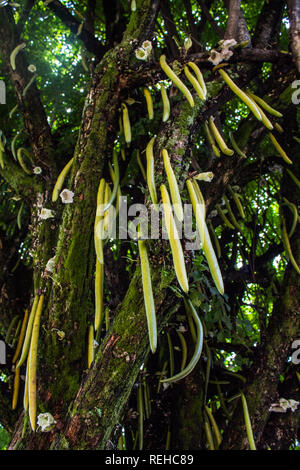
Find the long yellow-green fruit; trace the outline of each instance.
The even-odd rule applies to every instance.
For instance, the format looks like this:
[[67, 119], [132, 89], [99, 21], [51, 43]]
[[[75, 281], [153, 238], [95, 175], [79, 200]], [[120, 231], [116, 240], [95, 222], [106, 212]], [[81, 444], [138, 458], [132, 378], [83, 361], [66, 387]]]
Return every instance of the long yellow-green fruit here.
[[282, 148], [274, 136], [271, 132], [269, 132], [269, 136], [275, 148], [284, 160], [286, 163], [291, 164], [293, 163], [287, 155], [285, 151]]
[[233, 150], [228, 148], [216, 125], [215, 126], [214, 120], [212, 116], [210, 116], [209, 120], [209, 124], [211, 132], [212, 132], [217, 143], [219, 147], [223, 153], [230, 156], [234, 154]]
[[[261, 116], [261, 120], [264, 125], [270, 130], [273, 130], [273, 125], [272, 123], [261, 108], [256, 102], [256, 105], [258, 109]], [[248, 95], [251, 100], [251, 97], [248, 92], [246, 94]]]
[[183, 94], [187, 99], [191, 107], [194, 107], [194, 101], [193, 97], [188, 89], [172, 69], [167, 63], [166, 60], [166, 56], [161, 54], [160, 59], [160, 65], [162, 69], [171, 80]]
[[298, 274], [300, 274], [300, 269], [293, 255], [290, 244], [289, 238], [287, 233], [285, 220], [286, 219], [282, 218], [282, 241], [287, 255], [292, 265]]
[[298, 210], [296, 204], [289, 202], [284, 196], [283, 199], [285, 203], [291, 212], [293, 217], [293, 220], [291, 228], [288, 234], [288, 236], [290, 239], [293, 234], [297, 225], [299, 216], [298, 215]]
[[[116, 208], [116, 214], [118, 213], [120, 208], [122, 195], [119, 183], [118, 182], [117, 188], [117, 192]], [[115, 188], [115, 186], [116, 175], [109, 161], [109, 169], [111, 178], [114, 185]], [[118, 178], [119, 180], [119, 177]]]
[[140, 168], [142, 174], [145, 181], [147, 182], [147, 178], [145, 170], [140, 157], [140, 152], [138, 149], [136, 154], [137, 158], [137, 161]]
[[12, 410], [15, 410], [17, 406], [19, 393], [20, 383], [20, 368], [16, 368], [15, 371], [14, 383], [13, 388], [12, 406]]
[[233, 226], [226, 216], [224, 212], [218, 203], [217, 205], [216, 203], [216, 208], [219, 215], [227, 227], [234, 230], [235, 227]]
[[67, 175], [70, 170], [74, 160], [74, 157], [70, 159], [70, 160], [65, 166], [59, 175], [55, 184], [52, 194], [52, 202], [56, 202], [59, 196], [60, 191]]
[[294, 173], [287, 168], [286, 170], [289, 175], [294, 182], [300, 190], [300, 181], [294, 174]]
[[163, 115], [162, 119], [164, 123], [165, 122], [169, 119], [170, 113], [170, 104], [166, 89], [164, 85], [162, 83], [160, 87], [163, 105]]
[[207, 440], [207, 442], [209, 450], [215, 450], [212, 434], [210, 424], [207, 418], [205, 417], [204, 423], [206, 436]]
[[25, 413], [26, 415], [28, 410], [29, 404], [29, 391], [28, 387], [29, 381], [29, 354], [27, 358], [26, 371], [25, 381], [24, 390], [23, 405]]
[[187, 293], [189, 289], [188, 279], [185, 265], [184, 256], [182, 247], [177, 230], [172, 211], [169, 194], [165, 185], [161, 185], [160, 189], [164, 206], [164, 214], [165, 224], [169, 239], [173, 260], [176, 275], [179, 283], [183, 291]]
[[153, 105], [152, 95], [151, 95], [150, 91], [146, 88], [144, 88], [144, 95], [146, 100], [148, 115], [149, 119], [152, 120], [154, 116]]
[[88, 367], [89, 369], [94, 359], [94, 329], [93, 325], [91, 325], [89, 326], [88, 343]]
[[139, 450], [143, 450], [143, 436], [144, 438], [143, 425], [144, 416], [143, 405], [143, 400], [142, 385], [139, 385], [137, 393], [137, 401], [138, 421], [138, 432], [139, 446]]
[[195, 73], [198, 81], [199, 82], [202, 89], [203, 90], [204, 98], [206, 98], [207, 92], [207, 90], [205, 82], [201, 71], [197, 65], [194, 62], [190, 61], [189, 60], [188, 65]]
[[44, 294], [41, 294], [38, 304], [35, 317], [32, 331], [32, 335], [29, 354], [30, 354], [29, 365], [29, 381], [28, 385], [29, 389], [29, 416], [32, 430], [35, 431], [36, 427], [36, 423], [37, 405], [36, 401], [37, 399], [37, 384], [36, 380], [37, 376], [37, 361], [38, 343], [40, 323], [43, 305], [44, 299]]
[[22, 147], [17, 150], [17, 159], [20, 165], [24, 172], [30, 175], [32, 174], [31, 170], [29, 169], [28, 168], [25, 163], [22, 156], [22, 153], [24, 153], [28, 156], [29, 155], [27, 151]]
[[12, 363], [15, 363], [18, 358], [20, 352], [22, 347], [25, 334], [26, 330], [27, 323], [28, 317], [28, 309], [26, 309], [25, 312], [21, 328], [21, 330], [15, 353], [14, 354], [12, 361]]
[[253, 434], [250, 417], [248, 409], [247, 402], [245, 396], [243, 392], [241, 392], [241, 396], [243, 409], [245, 423], [248, 440], [249, 444], [250, 450], [256, 450], [256, 447], [254, 439]]
[[229, 137], [233, 148], [236, 152], [239, 155], [243, 158], [247, 158], [247, 155], [243, 152], [242, 151], [238, 146], [233, 136], [233, 134], [230, 130], [229, 135]]
[[190, 82], [201, 100], [205, 100], [205, 97], [204, 92], [199, 82], [189, 70], [187, 66], [185, 66], [184, 69], [185, 74], [187, 78]]
[[204, 198], [201, 191], [198, 183], [196, 179], [193, 178], [192, 181], [193, 186], [195, 190], [198, 200], [199, 203], [203, 212], [203, 217], [206, 218], [206, 206]]
[[21, 355], [19, 360], [16, 366], [18, 369], [23, 364], [27, 357], [30, 345], [31, 338], [33, 325], [37, 306], [38, 305], [39, 297], [37, 294], [34, 298], [34, 299], [30, 313], [28, 322], [26, 330], [25, 338], [23, 344]]
[[207, 123], [207, 121], [205, 121], [204, 124], [204, 128], [208, 141], [211, 146], [212, 150], [216, 157], [220, 157], [220, 152], [217, 146], [216, 146], [214, 138], [211, 133], [209, 127]]
[[222, 441], [222, 439], [220, 431], [218, 426], [211, 411], [207, 405], [205, 405], [205, 410], [209, 418], [216, 440], [217, 445], [217, 449], [218, 449]]
[[247, 92], [249, 96], [261, 106], [264, 110], [277, 117], [283, 117], [283, 115], [278, 111], [273, 108], [268, 104], [261, 98], [254, 94], [248, 90]]
[[234, 200], [241, 217], [244, 219], [245, 219], [245, 213], [241, 202], [239, 196], [239, 194], [234, 191], [230, 185], [228, 185], [228, 187], [229, 191], [232, 196]]
[[204, 235], [205, 215], [205, 204], [203, 205], [199, 199], [199, 197], [197, 193], [197, 190], [193, 182], [193, 180], [187, 180], [187, 182], [186, 183], [192, 205], [195, 218], [200, 237], [201, 242], [203, 247], [204, 239]]
[[128, 109], [125, 103], [122, 103], [123, 115], [122, 113], [123, 119], [123, 126], [124, 132], [125, 142], [129, 144], [131, 141], [132, 136], [131, 135], [131, 127]]
[[157, 346], [157, 324], [156, 317], [155, 306], [152, 288], [151, 274], [149, 261], [148, 257], [147, 248], [144, 240], [138, 240], [139, 253], [141, 264], [141, 269], [143, 289], [144, 301], [147, 322], [150, 347], [153, 354], [156, 350]]
[[179, 221], [182, 222], [183, 220], [183, 210], [181, 198], [176, 178], [169, 158], [168, 151], [164, 148], [162, 151], [164, 166], [166, 172], [170, 190], [171, 198], [174, 207], [174, 211]]
[[254, 115], [260, 122], [262, 119], [261, 115], [254, 101], [234, 83], [225, 70], [221, 69], [217, 70], [226, 83], [233, 92], [247, 105]]
[[14, 71], [16, 70], [16, 57], [19, 52], [24, 48], [26, 47], [26, 43], [21, 43], [11, 52], [10, 57], [10, 62], [11, 66]]
[[194, 188], [193, 184], [191, 180], [187, 180], [187, 185], [190, 196], [197, 225], [202, 243], [202, 248], [208, 263], [211, 274], [215, 284], [217, 288], [221, 295], [225, 294], [224, 293], [224, 286], [222, 277], [218, 262], [211, 241], [208, 229], [205, 220], [204, 220], [202, 211], [197, 211], [194, 209], [195, 197], [197, 201], [197, 195]]
[[[103, 222], [103, 230], [106, 237], [107, 238], [109, 237], [112, 227], [112, 214], [111, 209], [109, 209], [105, 212]], [[108, 202], [111, 198], [111, 191], [110, 187], [108, 183], [106, 183], [106, 186], [104, 196], [104, 205], [107, 206]]]
[[208, 228], [209, 226], [210, 233], [213, 238], [217, 254], [217, 255], [218, 260], [221, 256], [221, 250], [218, 238], [216, 234], [212, 224], [211, 219], [208, 219]]
[[102, 205], [104, 204], [104, 198], [106, 183], [105, 179], [101, 178], [99, 185], [97, 194], [96, 213], [94, 225], [94, 240], [95, 250], [98, 261], [102, 264], [104, 263], [103, 256], [103, 239], [102, 235], [103, 229]]
[[102, 324], [104, 316], [103, 305], [103, 293], [104, 271], [104, 264], [99, 262], [98, 258], [96, 258], [96, 262], [95, 285], [95, 311], [94, 328], [97, 333]]
[[223, 138], [214, 122], [214, 120], [213, 116], [210, 116], [209, 121], [209, 127], [221, 151], [225, 154], [230, 156], [234, 154], [234, 151], [231, 149], [229, 149]]
[[164, 379], [160, 381], [164, 383], [176, 382], [184, 378], [191, 373], [197, 364], [201, 356], [203, 344], [203, 327], [200, 319], [191, 301], [188, 298], [187, 302], [189, 306], [192, 316], [196, 326], [196, 341], [194, 353], [190, 361], [186, 367], [177, 374], [172, 377]]
[[152, 137], [148, 144], [146, 148], [146, 162], [147, 160], [146, 170], [147, 182], [150, 194], [151, 199], [153, 204], [156, 206], [158, 201], [157, 198], [157, 194], [155, 185], [154, 170], [154, 162], [153, 147], [156, 136]]
[[114, 168], [113, 175], [114, 173], [113, 180], [113, 190], [109, 199], [107, 203], [103, 209], [103, 214], [106, 212], [113, 203], [117, 195], [119, 184], [119, 171], [118, 156], [116, 151], [114, 151], [113, 154], [113, 160]]
[[232, 222], [232, 223], [236, 229], [242, 233], [242, 230], [234, 215], [229, 201], [226, 195], [223, 195], [223, 198], [229, 215]]
[[168, 345], [169, 355], [170, 374], [172, 378], [173, 377], [174, 371], [174, 354], [172, 341], [170, 333], [167, 331], [166, 333]]

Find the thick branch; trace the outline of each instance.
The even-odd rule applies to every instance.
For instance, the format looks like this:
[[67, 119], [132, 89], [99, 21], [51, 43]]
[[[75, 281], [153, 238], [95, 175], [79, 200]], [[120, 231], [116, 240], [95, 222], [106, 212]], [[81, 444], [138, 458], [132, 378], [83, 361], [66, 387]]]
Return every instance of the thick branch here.
[[240, 5], [241, 1], [239, 0], [230, 0], [229, 4], [228, 19], [226, 29], [224, 36], [224, 39], [234, 39], [236, 38], [238, 23], [240, 15]]
[[[57, 0], [54, 0], [48, 4], [48, 8], [52, 10], [55, 15], [71, 30], [71, 32], [77, 35], [81, 23], [70, 13], [68, 9]], [[78, 36], [80, 40], [82, 40], [87, 50], [92, 53], [100, 60], [103, 56], [107, 50], [107, 48], [101, 44], [101, 42], [90, 32], [89, 28], [83, 26], [82, 30], [79, 36]]]
[[295, 64], [300, 73], [300, 4], [298, 0], [288, 0], [288, 11], [290, 23], [290, 37], [291, 47]]

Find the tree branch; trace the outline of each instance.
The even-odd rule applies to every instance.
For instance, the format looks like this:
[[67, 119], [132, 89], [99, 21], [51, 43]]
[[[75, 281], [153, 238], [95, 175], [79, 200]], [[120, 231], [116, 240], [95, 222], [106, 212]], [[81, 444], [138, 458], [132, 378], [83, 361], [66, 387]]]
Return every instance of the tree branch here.
[[204, 0], [197, 0], [207, 20], [211, 25], [213, 29], [219, 38], [223, 38], [224, 34], [224, 32], [222, 28], [220, 28], [210, 13], [209, 10], [205, 4]]
[[229, 2], [228, 15], [228, 19], [226, 28], [224, 36], [224, 39], [236, 39], [237, 29], [240, 16], [240, 5], [241, 1], [239, 0], [230, 0]]
[[295, 64], [300, 73], [300, 4], [298, 0], [288, 0], [288, 11], [290, 23], [290, 39], [291, 47]]
[[[48, 8], [68, 27], [73, 34], [77, 35], [79, 28], [81, 24], [69, 11], [66, 7], [57, 0], [54, 0], [48, 4]], [[90, 31], [90, 30], [83, 25], [82, 30], [78, 37], [81, 41], [82, 40], [87, 50], [95, 55], [99, 61], [103, 56], [107, 50], [107, 48], [101, 44], [101, 43]]]

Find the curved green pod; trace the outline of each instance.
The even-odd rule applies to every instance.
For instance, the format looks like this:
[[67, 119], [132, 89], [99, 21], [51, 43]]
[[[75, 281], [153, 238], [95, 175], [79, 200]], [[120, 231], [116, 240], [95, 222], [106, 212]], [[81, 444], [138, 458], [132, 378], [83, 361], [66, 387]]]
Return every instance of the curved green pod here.
[[163, 105], [163, 114], [162, 121], [165, 122], [169, 119], [170, 113], [170, 103], [165, 86], [162, 83], [160, 87]]
[[204, 123], [204, 128], [206, 136], [214, 154], [216, 157], [220, 157], [220, 152], [217, 146], [216, 145], [214, 138], [210, 131], [210, 130], [206, 120]]
[[56, 202], [59, 196], [60, 191], [64, 182], [66, 177], [70, 170], [74, 160], [74, 157], [69, 160], [69, 161], [65, 166], [59, 175], [55, 184], [52, 194], [52, 202]]
[[184, 72], [187, 78], [190, 82], [201, 100], [205, 101], [205, 95], [203, 90], [199, 82], [198, 81], [189, 70], [187, 66], [184, 67]]
[[237, 144], [235, 139], [234, 138], [233, 134], [230, 130], [229, 135], [229, 137], [233, 148], [236, 152], [239, 155], [243, 158], [247, 158], [247, 155], [241, 150]]
[[207, 94], [207, 90], [205, 82], [201, 71], [197, 65], [194, 62], [190, 61], [189, 60], [188, 65], [195, 73], [198, 81], [202, 89], [204, 95], [204, 99], [205, 99]]
[[27, 325], [28, 315], [28, 309], [26, 309], [25, 312], [21, 328], [21, 330], [18, 341], [17, 345], [12, 361], [12, 363], [15, 363], [18, 358], [22, 347]]
[[188, 189], [191, 199], [193, 207], [194, 214], [196, 219], [196, 223], [199, 231], [202, 244], [202, 248], [205, 256], [208, 263], [211, 274], [215, 284], [217, 288], [221, 295], [225, 294], [224, 293], [224, 287], [223, 280], [217, 259], [211, 241], [208, 229], [205, 220], [203, 216], [203, 212], [200, 210], [197, 211], [197, 194], [195, 191], [193, 184], [191, 180], [187, 180], [187, 185]]
[[176, 382], [183, 379], [191, 373], [197, 364], [201, 356], [203, 344], [203, 327], [200, 319], [191, 301], [187, 298], [187, 302], [189, 306], [194, 322], [196, 326], [196, 340], [195, 349], [192, 357], [190, 361], [186, 367], [177, 374], [172, 377], [165, 379], [161, 379], [161, 382], [166, 383]]
[[245, 214], [244, 209], [241, 202], [239, 194], [234, 191], [230, 185], [228, 185], [228, 189], [235, 202], [237, 208], [241, 217], [244, 219], [245, 219]]
[[94, 359], [94, 328], [92, 324], [89, 326], [88, 339], [88, 367], [89, 369]]
[[281, 113], [273, 108], [261, 98], [254, 94], [248, 90], [247, 92], [250, 97], [264, 109], [264, 110], [277, 117], [283, 117], [282, 113]]
[[17, 154], [17, 159], [20, 165], [24, 172], [30, 175], [32, 174], [31, 170], [27, 167], [23, 159], [22, 154], [23, 152], [29, 159], [30, 157], [29, 151], [28, 153], [27, 150], [22, 147], [18, 149]]
[[103, 294], [104, 272], [104, 264], [99, 262], [98, 258], [96, 258], [96, 262], [95, 283], [95, 311], [94, 324], [94, 328], [96, 332], [100, 331], [102, 323], [104, 318], [103, 299]]
[[140, 156], [140, 152], [137, 148], [136, 155], [138, 164], [140, 168], [142, 174], [145, 181], [147, 182], [147, 176], [142, 162]]
[[122, 103], [122, 107], [123, 113], [122, 112], [123, 120], [123, 125], [125, 141], [128, 144], [132, 143], [131, 142], [132, 135], [131, 134], [131, 127], [128, 109], [125, 103]]
[[291, 164], [293, 163], [287, 155], [286, 153], [280, 145], [273, 134], [270, 131], [269, 134], [270, 139], [274, 146], [277, 151], [284, 160], [286, 163]]
[[233, 230], [235, 229], [235, 228], [228, 219], [219, 204], [216, 204], [216, 209], [219, 215], [227, 227]]
[[242, 230], [234, 215], [229, 201], [226, 195], [223, 195], [223, 199], [225, 203], [228, 213], [232, 222], [232, 223], [236, 229], [242, 233]]
[[[203, 248], [204, 238], [205, 213], [205, 205], [200, 199], [199, 201], [199, 196], [197, 192], [196, 186], [193, 181], [194, 180], [187, 180], [186, 184], [189, 194], [193, 209], [194, 214], [196, 221], [197, 227], [199, 231], [200, 238]], [[199, 189], [198, 185], [197, 186]]]
[[146, 101], [147, 106], [148, 116], [150, 120], [153, 120], [154, 115], [153, 104], [152, 96], [150, 92], [147, 88], [144, 88], [144, 94]]
[[114, 175], [113, 184], [113, 189], [110, 197], [107, 203], [103, 209], [103, 214], [107, 211], [114, 202], [118, 191], [119, 183], [119, 171], [118, 156], [116, 151], [114, 151], [113, 154]]
[[166, 56], [161, 54], [160, 59], [160, 65], [162, 69], [166, 74], [172, 81], [183, 94], [185, 96], [189, 103], [191, 107], [194, 107], [194, 101], [193, 97], [188, 89], [172, 69], [167, 63], [166, 60]]
[[169, 158], [168, 152], [165, 148], [162, 151], [164, 166], [166, 172], [170, 190], [171, 198], [174, 207], [174, 211], [178, 220], [182, 222], [184, 217], [182, 203], [180, 194], [176, 178]]
[[187, 276], [182, 246], [179, 237], [173, 215], [168, 191], [165, 185], [161, 185], [160, 189], [161, 189], [162, 200], [164, 205], [164, 216], [165, 224], [168, 235], [170, 245], [172, 254], [175, 272], [179, 283], [183, 291], [187, 293], [189, 289], [188, 277]]
[[157, 198], [157, 194], [155, 185], [154, 168], [154, 160], [153, 149], [154, 143], [156, 136], [152, 137], [148, 144], [146, 148], [146, 159], [147, 163], [146, 168], [146, 172], [147, 182], [150, 194], [151, 199], [153, 204], [156, 206], [158, 202]]
[[219, 428], [211, 411], [207, 405], [205, 405], [205, 410], [210, 421], [216, 439], [217, 449], [218, 449], [221, 444], [222, 440], [221, 434]]
[[38, 343], [40, 324], [43, 305], [44, 299], [44, 294], [42, 294], [39, 299], [33, 324], [29, 355], [29, 380], [28, 384], [29, 396], [29, 416], [32, 430], [35, 431], [36, 427], [37, 402], [37, 359]]
[[152, 288], [151, 274], [149, 261], [148, 257], [147, 248], [144, 240], [138, 240], [139, 253], [141, 264], [141, 269], [143, 289], [144, 301], [146, 315], [147, 321], [150, 346], [152, 353], [156, 352], [157, 344], [157, 326], [156, 317], [155, 306]]
[[103, 256], [103, 236], [102, 238], [103, 226], [102, 206], [104, 203], [104, 197], [106, 182], [103, 177], [100, 181], [97, 194], [96, 213], [94, 225], [94, 240], [95, 250], [98, 261], [102, 264], [104, 263]]
[[16, 57], [19, 52], [26, 47], [26, 43], [23, 42], [14, 48], [10, 55], [10, 63], [11, 67], [15, 72], [16, 68]]
[[287, 255], [292, 265], [297, 273], [300, 274], [300, 269], [293, 255], [290, 244], [289, 238], [287, 233], [285, 220], [282, 216], [282, 241]]
[[262, 118], [258, 108], [253, 100], [234, 83], [225, 70], [221, 69], [217, 70], [226, 83], [233, 92], [247, 105], [257, 119], [261, 122]]
[[211, 236], [213, 237], [214, 243], [216, 250], [218, 260], [221, 256], [221, 250], [219, 241], [212, 224], [211, 219], [208, 219], [208, 225], [210, 232]]
[[234, 153], [232, 149], [229, 149], [219, 131], [217, 127], [214, 122], [213, 116], [210, 116], [209, 120], [209, 124], [211, 132], [212, 132], [217, 143], [221, 151], [225, 154], [229, 156], [232, 156]]
[[250, 450], [256, 450], [256, 447], [253, 434], [250, 417], [248, 409], [247, 402], [245, 396], [243, 392], [241, 392], [241, 397], [243, 409], [244, 418], [246, 429], [249, 444]]
[[39, 299], [39, 295], [35, 295], [34, 299], [30, 313], [25, 336], [23, 344], [22, 349], [21, 355], [18, 362], [16, 366], [18, 369], [23, 364], [27, 357], [30, 345], [32, 330], [36, 311]]

